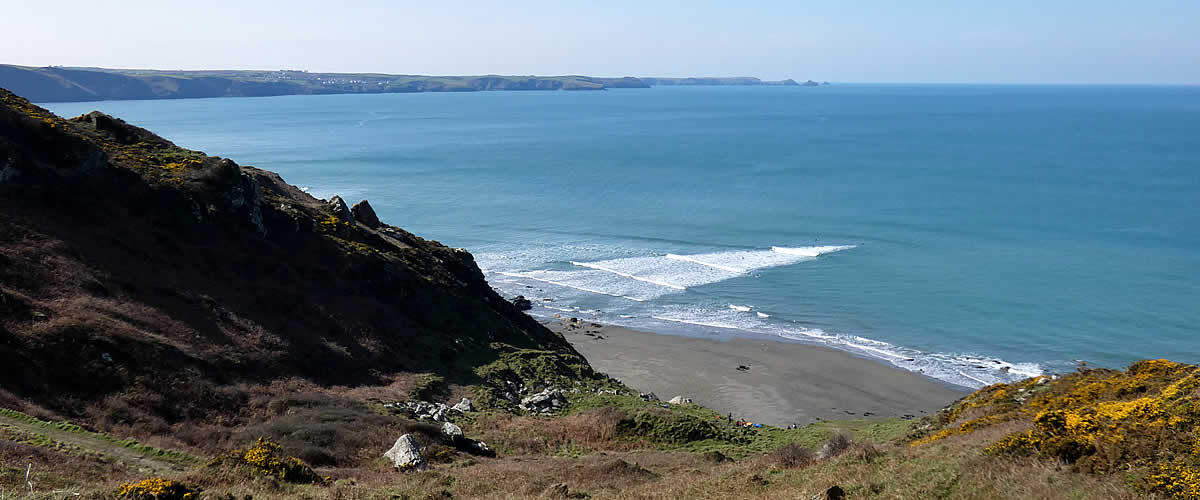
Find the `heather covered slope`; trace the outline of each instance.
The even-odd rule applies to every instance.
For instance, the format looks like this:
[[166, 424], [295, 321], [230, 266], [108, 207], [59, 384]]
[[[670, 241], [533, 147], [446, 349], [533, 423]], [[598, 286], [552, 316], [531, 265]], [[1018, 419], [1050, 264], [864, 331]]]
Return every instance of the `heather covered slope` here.
[[549, 331], [493, 293], [469, 254], [382, 224], [373, 227], [283, 182], [277, 175], [178, 147], [151, 133], [97, 112], [65, 121], [8, 92], [0, 91], [0, 353], [8, 368], [0, 372], [1, 403], [12, 406], [14, 399], [89, 423], [100, 403], [117, 397], [143, 415], [169, 423], [236, 413], [247, 396], [231, 387], [296, 377], [326, 386], [388, 385], [400, 374], [435, 373], [452, 385], [525, 383], [513, 370], [499, 371], [491, 381], [479, 379], [475, 369], [496, 361], [505, 353], [530, 351], [548, 356], [570, 373], [593, 378], [590, 368], [560, 336]]

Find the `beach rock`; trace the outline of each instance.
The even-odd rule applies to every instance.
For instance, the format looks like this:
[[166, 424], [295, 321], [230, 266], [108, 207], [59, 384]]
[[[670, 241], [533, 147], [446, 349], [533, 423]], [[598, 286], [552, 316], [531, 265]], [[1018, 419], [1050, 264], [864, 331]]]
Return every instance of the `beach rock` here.
[[460, 427], [450, 422], [444, 422], [441, 428], [441, 432], [443, 436], [448, 442], [453, 443], [458, 441], [464, 438], [464, 433]]
[[382, 224], [368, 201], [364, 199], [358, 203], [351, 207], [351, 212], [354, 219], [366, 226], [372, 228], [377, 228]]
[[678, 395], [667, 402], [671, 404], [676, 405], [692, 404], [692, 399], [683, 397], [682, 395]]
[[451, 407], [454, 410], [464, 413], [470, 412], [474, 412], [475, 408], [472, 401], [467, 398], [463, 398], [460, 402]]
[[566, 405], [567, 400], [560, 390], [548, 388], [536, 394], [527, 397], [521, 400], [519, 407], [524, 410], [534, 413], [550, 413]]
[[343, 221], [348, 222], [353, 222], [354, 218], [352, 213], [344, 201], [340, 196], [334, 195], [327, 203], [332, 210], [333, 210], [334, 216]]
[[533, 306], [531, 301], [522, 295], [520, 295], [511, 300], [512, 303], [518, 310], [525, 311], [531, 310]]
[[392, 448], [385, 452], [384, 457], [392, 461], [395, 467], [402, 470], [422, 469], [426, 464], [421, 454], [420, 448], [411, 434], [405, 434], [398, 438]]
[[643, 401], [657, 401], [661, 400], [652, 392], [648, 393], [640, 393], [639, 396]]

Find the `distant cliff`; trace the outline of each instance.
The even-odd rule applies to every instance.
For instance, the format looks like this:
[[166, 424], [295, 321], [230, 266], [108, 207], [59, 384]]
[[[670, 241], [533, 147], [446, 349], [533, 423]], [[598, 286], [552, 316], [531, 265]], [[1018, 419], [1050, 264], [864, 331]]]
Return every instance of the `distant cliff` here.
[[614, 88], [647, 88], [651, 86], [690, 85], [798, 86], [814, 84], [815, 82], [798, 83], [794, 80], [766, 81], [751, 77], [717, 78], [602, 78], [576, 75], [551, 77], [486, 75], [482, 76], [436, 76], [334, 73], [314, 73], [290, 70], [270, 71], [185, 71], [129, 70], [96, 68], [36, 67], [0, 65], [0, 85], [35, 102], [55, 102], [229, 97], [249, 97], [320, 94], [449, 92], [539, 90], [602, 90]]
[[635, 77], [599, 78], [583, 76], [559, 76], [553, 77], [488, 75], [482, 76], [428, 76], [364, 74], [314, 73], [299, 71], [170, 71], [48, 67], [40, 68], [0, 65], [0, 87], [7, 88], [36, 102], [91, 101], [100, 100], [271, 96], [305, 94], [444, 92], [502, 90], [601, 90], [609, 88], [645, 88], [649, 86]]

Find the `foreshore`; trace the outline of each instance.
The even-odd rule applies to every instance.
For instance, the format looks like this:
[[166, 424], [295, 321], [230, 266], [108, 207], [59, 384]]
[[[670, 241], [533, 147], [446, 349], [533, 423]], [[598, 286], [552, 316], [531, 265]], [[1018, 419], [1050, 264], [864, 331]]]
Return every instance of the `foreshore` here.
[[733, 418], [779, 426], [803, 425], [819, 420], [898, 417], [912, 419], [934, 412], [968, 393], [967, 389], [949, 385], [927, 377], [829, 348], [793, 342], [736, 337], [729, 340], [716, 340], [650, 333], [615, 326], [555, 319], [545, 322], [546, 326], [562, 334], [597, 369], [642, 392], [652, 392], [664, 400], [681, 395], [722, 414], [732, 414]]

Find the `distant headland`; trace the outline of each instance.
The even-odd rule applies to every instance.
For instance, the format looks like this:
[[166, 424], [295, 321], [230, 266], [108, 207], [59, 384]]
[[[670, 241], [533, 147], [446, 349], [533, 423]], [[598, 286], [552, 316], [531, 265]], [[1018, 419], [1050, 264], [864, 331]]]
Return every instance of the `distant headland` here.
[[172, 71], [48, 66], [36, 67], [0, 65], [0, 85], [37, 102], [238, 97], [323, 94], [457, 92], [504, 90], [602, 90], [614, 88], [648, 88], [653, 86], [716, 85], [759, 86], [818, 86], [814, 80], [799, 83], [794, 80], [766, 81], [752, 77], [689, 78], [635, 77], [606, 78], [572, 75], [566, 76], [433, 76], [366, 73], [313, 73], [297, 70], [258, 71], [238, 70]]

